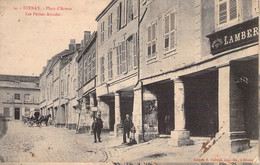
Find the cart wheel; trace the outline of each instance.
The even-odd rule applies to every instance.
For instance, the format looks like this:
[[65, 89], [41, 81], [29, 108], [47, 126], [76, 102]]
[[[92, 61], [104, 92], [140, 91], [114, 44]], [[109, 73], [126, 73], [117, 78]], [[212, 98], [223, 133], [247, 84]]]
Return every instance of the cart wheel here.
[[33, 122], [29, 122], [31, 121], [27, 122], [27, 124], [30, 128], [31, 127], [33, 126]]

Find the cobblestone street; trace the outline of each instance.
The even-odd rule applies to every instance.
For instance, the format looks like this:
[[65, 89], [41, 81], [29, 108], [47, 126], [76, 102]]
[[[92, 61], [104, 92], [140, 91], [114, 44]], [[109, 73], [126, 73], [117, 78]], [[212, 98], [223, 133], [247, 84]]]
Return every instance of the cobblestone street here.
[[[56, 128], [52, 126], [30, 127], [19, 122], [8, 122], [8, 128], [7, 133], [0, 141], [0, 154], [2, 162], [23, 162], [27, 163], [32, 162], [106, 162], [141, 161], [163, 161], [192, 162], [199, 157], [198, 152], [200, 149], [202, 142], [206, 139], [193, 138], [195, 145], [182, 147], [175, 147], [168, 145], [168, 139], [167, 137], [155, 139], [148, 142], [132, 146], [122, 145], [122, 139], [113, 137], [108, 134], [102, 134], [102, 143], [93, 143], [93, 136], [86, 134], [76, 134], [74, 130], [68, 130], [64, 128]], [[225, 156], [229, 158], [247, 158], [252, 163], [257, 154], [257, 142], [251, 143], [252, 148], [241, 153]], [[201, 158], [210, 158], [210, 156], [208, 155]]]

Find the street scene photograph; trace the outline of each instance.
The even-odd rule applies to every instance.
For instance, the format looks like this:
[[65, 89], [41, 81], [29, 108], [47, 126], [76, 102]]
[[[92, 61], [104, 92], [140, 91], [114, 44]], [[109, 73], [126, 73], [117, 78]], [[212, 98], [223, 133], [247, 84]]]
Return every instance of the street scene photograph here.
[[146, 165], [161, 164], [208, 165], [259, 165], [259, 126], [260, 122], [259, 101], [260, 78], [259, 59], [260, 48], [259, 39], [259, 0], [75, 0], [0, 0], [0, 164], [83, 164]]

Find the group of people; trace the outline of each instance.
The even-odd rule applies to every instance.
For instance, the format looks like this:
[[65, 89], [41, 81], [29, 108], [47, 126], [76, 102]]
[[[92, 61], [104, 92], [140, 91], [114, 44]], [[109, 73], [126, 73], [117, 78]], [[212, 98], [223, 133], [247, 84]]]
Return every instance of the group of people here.
[[[123, 123], [123, 144], [127, 143], [127, 138], [130, 139], [130, 143], [134, 144], [136, 143], [135, 138], [135, 133], [136, 131], [131, 119], [130, 118], [129, 114], [126, 114], [126, 117]], [[94, 135], [94, 143], [101, 142], [102, 142], [101, 139], [100, 134], [101, 136], [101, 131], [103, 127], [103, 122], [101, 118], [101, 114], [99, 112], [96, 118], [94, 115], [93, 119], [92, 128]], [[131, 136], [130, 138], [130, 134], [131, 132]]]

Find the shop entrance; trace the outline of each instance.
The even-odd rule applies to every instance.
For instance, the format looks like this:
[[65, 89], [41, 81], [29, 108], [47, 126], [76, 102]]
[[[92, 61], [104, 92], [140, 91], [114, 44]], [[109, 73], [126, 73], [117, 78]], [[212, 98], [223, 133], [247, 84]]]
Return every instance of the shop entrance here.
[[[231, 86], [231, 93], [230, 93], [232, 101], [231, 108], [231, 116], [235, 116], [235, 118], [241, 122], [243, 127], [242, 130], [245, 130], [247, 137], [254, 140], [258, 139], [258, 117], [258, 58], [248, 60], [244, 60], [231, 62], [230, 66], [231, 68], [231, 76], [233, 84]], [[235, 127], [230, 128], [236, 132], [237, 126], [233, 126]], [[231, 118], [232, 121], [236, 119]], [[242, 113], [238, 113], [239, 110]]]
[[147, 131], [153, 132], [156, 128], [156, 131], [160, 134], [170, 134], [171, 131], [174, 130], [174, 86], [173, 81], [167, 80], [153, 84], [145, 86], [144, 96], [144, 107], [145, 123], [147, 126]]
[[184, 85], [185, 103], [186, 129], [190, 131], [191, 136], [195, 136], [214, 137], [218, 129], [218, 72], [216, 69], [209, 71], [201, 72], [186, 76], [183, 79]]
[[14, 113], [15, 120], [19, 120], [20, 118], [20, 108], [15, 108], [15, 113], [14, 111], [15, 115]]
[[168, 134], [168, 136], [173, 129], [174, 131], [174, 85], [172, 81], [169, 81], [165, 82], [158, 84], [156, 94], [157, 92], [158, 108], [158, 128], [159, 134]]
[[125, 120], [126, 116], [127, 113], [130, 117], [130, 119], [133, 119], [132, 115], [133, 111], [133, 103], [134, 99], [133, 96], [133, 92], [131, 91], [123, 91], [125, 92], [121, 92], [120, 97], [120, 114], [122, 124], [124, 120]]

